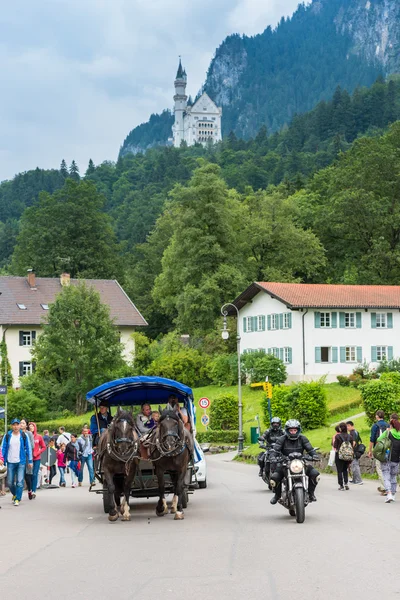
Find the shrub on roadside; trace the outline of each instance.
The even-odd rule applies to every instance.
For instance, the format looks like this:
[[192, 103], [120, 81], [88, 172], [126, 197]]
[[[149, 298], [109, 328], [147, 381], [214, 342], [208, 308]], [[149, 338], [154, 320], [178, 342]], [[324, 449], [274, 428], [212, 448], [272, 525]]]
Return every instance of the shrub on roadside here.
[[203, 432], [197, 432], [196, 438], [199, 443], [229, 444], [237, 444], [238, 440], [239, 432], [238, 430], [228, 430], [230, 431], [222, 430], [210, 430]]
[[210, 409], [210, 430], [236, 430], [238, 427], [239, 415], [238, 402], [236, 397], [231, 394], [225, 394], [213, 399]]
[[251, 383], [264, 382], [267, 376], [269, 381], [273, 385], [279, 385], [284, 383], [287, 378], [287, 372], [283, 361], [271, 354], [266, 354], [260, 351], [258, 352], [253, 352], [242, 355], [241, 362], [244, 372]]
[[191, 387], [198, 387], [206, 385], [210, 383], [209, 372], [209, 358], [195, 349], [183, 346], [179, 349], [172, 352], [163, 354], [151, 362], [150, 366], [145, 371], [146, 375], [163, 377], [175, 380], [183, 383]]
[[22, 389], [18, 390], [11, 389], [8, 394], [7, 398], [8, 404], [8, 423], [14, 418], [19, 418], [17, 419], [25, 418], [36, 422], [41, 420], [45, 416], [47, 408], [46, 402], [42, 399], [37, 397], [33, 392]]
[[377, 410], [383, 410], [386, 417], [390, 415], [391, 412], [400, 412], [400, 389], [398, 384], [381, 379], [379, 380], [369, 381], [360, 387], [361, 395], [365, 412], [370, 425], [374, 424], [375, 416]]
[[337, 378], [338, 381], [340, 386], [346, 387], [350, 386], [350, 381], [349, 377], [341, 375], [338, 375]]
[[[315, 429], [324, 425], [327, 417], [327, 405], [326, 394], [321, 382], [302, 382], [287, 386], [274, 387], [271, 403], [272, 416], [277, 416], [284, 422], [291, 418], [299, 419], [303, 429]], [[262, 406], [265, 424], [269, 424], [268, 405], [268, 400], [265, 398], [262, 402]]]

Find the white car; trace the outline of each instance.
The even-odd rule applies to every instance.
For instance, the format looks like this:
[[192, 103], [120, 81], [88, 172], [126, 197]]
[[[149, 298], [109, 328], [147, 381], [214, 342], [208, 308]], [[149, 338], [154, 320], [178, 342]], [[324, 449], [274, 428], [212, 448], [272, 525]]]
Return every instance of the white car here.
[[198, 484], [200, 489], [207, 488], [207, 466], [205, 457], [204, 453], [196, 439], [194, 441], [196, 447], [197, 453], [201, 456], [201, 460], [195, 464], [196, 474]]

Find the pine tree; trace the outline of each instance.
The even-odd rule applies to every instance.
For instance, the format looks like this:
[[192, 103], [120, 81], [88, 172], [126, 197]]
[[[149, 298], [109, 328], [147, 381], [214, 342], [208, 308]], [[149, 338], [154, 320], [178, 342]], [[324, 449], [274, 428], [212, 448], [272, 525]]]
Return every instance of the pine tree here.
[[89, 159], [89, 161], [87, 169], [85, 175], [86, 178], [95, 172], [95, 166], [92, 159]]
[[60, 172], [63, 177], [66, 178], [70, 175], [69, 174], [67, 166], [65, 159], [62, 159], [60, 167]]
[[80, 179], [79, 169], [74, 159], [72, 162], [69, 169], [69, 174], [72, 179], [76, 181], [79, 181]]

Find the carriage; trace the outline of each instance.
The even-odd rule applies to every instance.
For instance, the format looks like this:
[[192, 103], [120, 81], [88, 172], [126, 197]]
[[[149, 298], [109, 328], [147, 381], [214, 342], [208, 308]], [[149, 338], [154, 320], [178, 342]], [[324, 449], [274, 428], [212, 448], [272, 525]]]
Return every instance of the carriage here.
[[[100, 402], [106, 401], [111, 409], [118, 406], [127, 407], [141, 406], [145, 402], [157, 409], [167, 404], [170, 394], [175, 394], [180, 402], [185, 406], [194, 435], [196, 431], [196, 416], [192, 390], [187, 386], [176, 381], [159, 377], [137, 376], [119, 379], [105, 383], [87, 393], [87, 401], [95, 406], [96, 415]], [[150, 498], [159, 496], [159, 487], [154, 465], [151, 460], [142, 458], [131, 487], [130, 496], [134, 498]], [[184, 489], [183, 508], [186, 508], [189, 501], [189, 497], [197, 486], [195, 471], [195, 463], [201, 459], [195, 447], [194, 457], [190, 462], [185, 476]], [[107, 514], [111, 510], [108, 502], [107, 485], [100, 466], [95, 462], [95, 477], [102, 486], [89, 489], [93, 493], [102, 494], [104, 511]], [[170, 475], [167, 471], [165, 478], [165, 494], [173, 493], [173, 483]]]

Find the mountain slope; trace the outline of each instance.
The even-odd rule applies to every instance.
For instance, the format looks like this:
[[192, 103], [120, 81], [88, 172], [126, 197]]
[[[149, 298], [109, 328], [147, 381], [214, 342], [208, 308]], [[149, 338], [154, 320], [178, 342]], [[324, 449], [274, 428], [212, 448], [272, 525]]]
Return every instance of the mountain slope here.
[[[253, 137], [263, 124], [271, 131], [275, 131], [291, 120], [294, 115], [311, 109], [321, 100], [331, 98], [337, 85], [351, 92], [358, 86], [370, 86], [380, 73], [385, 75], [400, 71], [400, 6], [397, 0], [314, 0], [309, 6], [300, 5], [290, 20], [282, 19], [275, 31], [268, 27], [262, 34], [252, 37], [233, 35], [228, 37], [217, 50], [209, 68], [204, 88], [217, 104], [223, 107], [223, 133], [227, 135], [231, 131], [244, 138]], [[153, 114], [152, 121], [135, 128], [129, 135], [134, 138], [135, 144], [124, 143], [120, 153], [142, 150], [155, 145], [166, 143], [171, 134], [167, 131], [165, 119]]]

